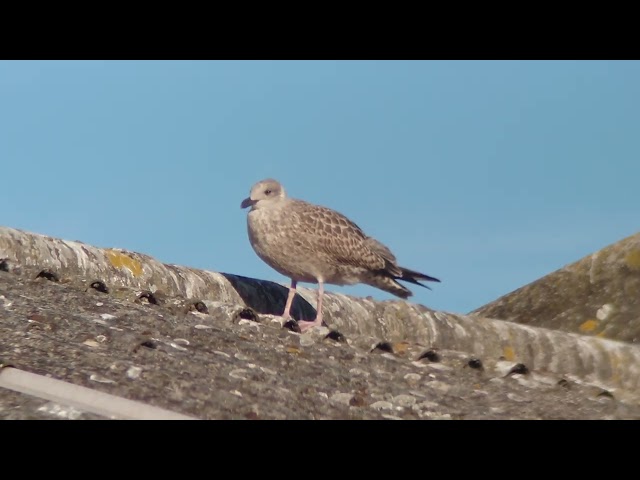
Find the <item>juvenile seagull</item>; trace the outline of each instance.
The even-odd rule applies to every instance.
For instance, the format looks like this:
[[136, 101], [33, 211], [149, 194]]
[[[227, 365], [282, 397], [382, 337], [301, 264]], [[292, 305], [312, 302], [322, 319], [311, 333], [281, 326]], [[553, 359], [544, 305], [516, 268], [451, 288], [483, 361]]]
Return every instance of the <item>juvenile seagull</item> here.
[[275, 270], [292, 280], [283, 316], [290, 319], [290, 311], [296, 291], [297, 282], [318, 283], [317, 315], [315, 321], [298, 321], [302, 331], [322, 324], [322, 307], [324, 284], [349, 285], [360, 283], [371, 285], [405, 299], [412, 295], [411, 291], [396, 281], [401, 280], [428, 288], [417, 280], [441, 282], [436, 278], [399, 266], [395, 257], [386, 246], [365, 234], [358, 226], [343, 215], [331, 209], [296, 199], [288, 198], [282, 185], [274, 179], [265, 179], [255, 184], [251, 189], [249, 198], [242, 201], [241, 208], [252, 207], [247, 216], [248, 233], [251, 245], [259, 257]]

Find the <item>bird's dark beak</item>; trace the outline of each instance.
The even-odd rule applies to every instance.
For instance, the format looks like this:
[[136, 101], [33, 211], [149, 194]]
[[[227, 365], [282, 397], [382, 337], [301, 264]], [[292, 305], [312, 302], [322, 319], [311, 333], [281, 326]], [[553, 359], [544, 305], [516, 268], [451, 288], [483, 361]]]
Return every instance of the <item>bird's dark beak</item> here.
[[243, 200], [241, 204], [241, 209], [244, 209], [251, 206], [255, 205], [256, 201], [251, 199], [252, 198], [247, 198]]

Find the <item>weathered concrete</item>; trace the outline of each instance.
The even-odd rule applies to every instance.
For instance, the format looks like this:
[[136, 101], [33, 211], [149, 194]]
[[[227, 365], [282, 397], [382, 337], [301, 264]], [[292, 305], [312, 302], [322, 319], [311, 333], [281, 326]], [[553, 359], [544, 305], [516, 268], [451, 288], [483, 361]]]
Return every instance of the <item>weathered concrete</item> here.
[[[0, 227], [0, 285], [0, 355], [17, 367], [201, 418], [423, 418], [640, 418], [639, 381], [640, 351], [635, 345], [490, 319], [436, 312], [404, 301], [378, 302], [329, 293], [326, 298], [326, 323], [342, 337], [326, 338], [327, 328], [300, 335], [281, 328], [281, 318], [270, 315], [282, 311], [287, 289], [275, 283], [163, 264], [143, 254], [100, 248]], [[294, 314], [312, 319], [315, 311], [300, 297]], [[315, 291], [303, 288], [299, 292], [309, 300], [314, 300]], [[21, 418], [12, 410], [4, 415], [0, 409], [0, 417]], [[24, 418], [39, 416], [30, 409]], [[45, 269], [51, 271], [36, 278]]]
[[471, 312], [480, 316], [494, 318], [532, 325], [633, 343], [640, 343], [640, 233], [637, 233], [539, 279]]

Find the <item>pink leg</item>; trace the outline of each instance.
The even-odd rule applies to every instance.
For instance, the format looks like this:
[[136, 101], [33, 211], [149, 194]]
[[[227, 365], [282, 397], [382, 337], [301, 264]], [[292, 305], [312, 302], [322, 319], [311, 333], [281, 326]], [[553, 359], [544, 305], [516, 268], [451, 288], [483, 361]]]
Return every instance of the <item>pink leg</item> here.
[[286, 303], [284, 313], [281, 315], [285, 318], [291, 318], [290, 312], [292, 305], [294, 297], [295, 297], [296, 291], [297, 282], [296, 281], [292, 279]]
[[322, 305], [324, 289], [323, 286], [323, 282], [319, 279], [318, 299], [317, 306], [317, 315], [315, 321], [299, 321], [298, 324], [302, 332], [304, 332], [307, 330], [316, 326], [322, 326]]

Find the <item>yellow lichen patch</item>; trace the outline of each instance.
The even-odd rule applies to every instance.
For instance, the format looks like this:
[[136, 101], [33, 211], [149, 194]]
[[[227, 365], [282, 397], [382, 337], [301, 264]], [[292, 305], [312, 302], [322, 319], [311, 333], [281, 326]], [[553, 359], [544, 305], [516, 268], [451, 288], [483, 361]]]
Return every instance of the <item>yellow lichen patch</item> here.
[[125, 268], [127, 269], [136, 277], [140, 276], [143, 272], [142, 264], [138, 261], [127, 255], [123, 253], [115, 251], [108, 251], [106, 252], [111, 264], [115, 267], [120, 269]]
[[512, 347], [510, 346], [505, 346], [503, 349], [503, 355], [506, 361], [514, 361], [516, 357], [515, 353]]
[[627, 265], [631, 268], [636, 269], [640, 269], [640, 250], [632, 250], [631, 252], [626, 255], [625, 260]]
[[584, 322], [579, 326], [579, 330], [582, 332], [587, 333], [593, 332], [598, 326], [598, 321], [594, 319], [589, 319]]
[[400, 355], [406, 354], [408, 350], [410, 345], [408, 342], [399, 342], [397, 343], [392, 344], [393, 352]]

